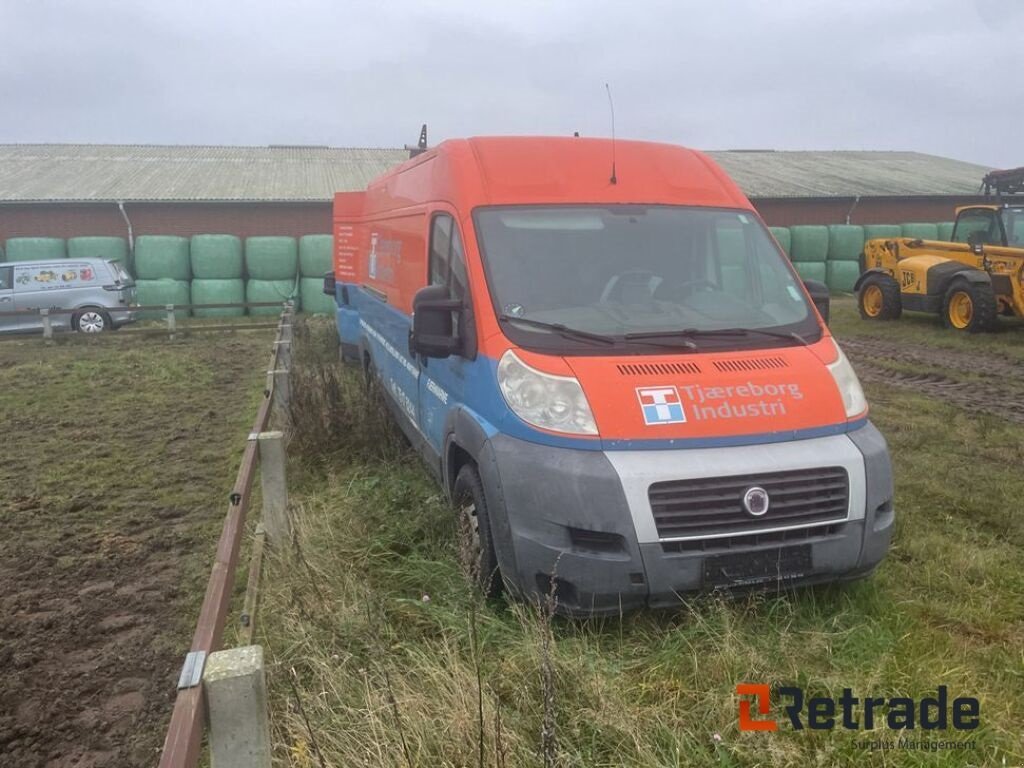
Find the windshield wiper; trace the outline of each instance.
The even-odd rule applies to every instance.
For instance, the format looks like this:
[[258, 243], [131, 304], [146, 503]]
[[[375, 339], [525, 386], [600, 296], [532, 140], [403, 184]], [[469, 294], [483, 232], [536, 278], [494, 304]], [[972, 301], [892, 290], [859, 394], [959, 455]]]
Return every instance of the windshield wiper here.
[[630, 333], [625, 335], [625, 339], [676, 338], [690, 339], [702, 337], [715, 336], [740, 337], [754, 334], [789, 340], [795, 340], [804, 346], [808, 346], [809, 342], [802, 336], [794, 332], [780, 332], [758, 329], [746, 328], [699, 329], [693, 328], [672, 330]]
[[614, 338], [569, 327], [559, 323], [546, 322], [502, 314], [498, 318], [499, 322], [510, 323], [516, 323], [541, 329], [553, 331], [565, 337], [607, 344], [614, 344]]

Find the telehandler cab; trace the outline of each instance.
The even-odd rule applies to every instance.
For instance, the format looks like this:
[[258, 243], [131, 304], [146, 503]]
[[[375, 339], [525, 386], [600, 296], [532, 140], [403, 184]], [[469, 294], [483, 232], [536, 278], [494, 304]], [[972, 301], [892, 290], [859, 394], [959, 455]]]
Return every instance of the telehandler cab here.
[[994, 189], [1000, 198], [998, 203], [958, 207], [952, 242], [903, 238], [870, 240], [865, 245], [861, 274], [855, 285], [861, 317], [870, 320], [893, 320], [899, 318], [903, 310], [938, 313], [946, 326], [971, 333], [993, 330], [998, 315], [1024, 317], [1024, 200], [1014, 203], [1004, 198], [1024, 193], [1024, 168], [990, 173], [983, 182], [987, 194]]

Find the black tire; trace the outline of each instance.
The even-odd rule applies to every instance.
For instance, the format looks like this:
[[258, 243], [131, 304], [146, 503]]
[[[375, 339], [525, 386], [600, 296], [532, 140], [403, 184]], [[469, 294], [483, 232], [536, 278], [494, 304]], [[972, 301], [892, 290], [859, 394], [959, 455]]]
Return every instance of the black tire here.
[[92, 307], [85, 307], [75, 312], [72, 318], [72, 327], [74, 331], [85, 333], [97, 333], [110, 331], [114, 328], [109, 314], [100, 308]]
[[997, 322], [997, 303], [992, 285], [987, 282], [971, 282], [964, 278], [956, 278], [951, 283], [944, 296], [942, 306], [942, 321], [947, 328], [972, 333], [993, 331]]
[[492, 537], [487, 503], [482, 484], [475, 467], [467, 463], [460, 469], [453, 488], [452, 499], [456, 512], [457, 539], [459, 559], [468, 580], [487, 598], [493, 598], [501, 593], [503, 584]]
[[886, 321], [899, 319], [902, 313], [902, 302], [899, 284], [890, 275], [872, 274], [865, 278], [858, 291], [858, 308], [862, 319]]

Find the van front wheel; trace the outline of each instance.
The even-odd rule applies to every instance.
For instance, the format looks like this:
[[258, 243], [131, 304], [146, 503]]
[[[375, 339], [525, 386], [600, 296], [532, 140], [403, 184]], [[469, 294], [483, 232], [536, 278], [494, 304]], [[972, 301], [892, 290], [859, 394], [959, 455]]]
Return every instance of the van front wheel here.
[[108, 315], [104, 312], [98, 309], [92, 308], [86, 308], [75, 313], [73, 317], [73, 327], [75, 331], [86, 333], [100, 333], [112, 329], [112, 324]]
[[475, 467], [467, 464], [460, 469], [455, 482], [452, 496], [456, 511], [458, 555], [463, 570], [471, 584], [486, 597], [496, 597], [502, 590], [502, 581], [492, 538], [486, 500], [481, 481]]

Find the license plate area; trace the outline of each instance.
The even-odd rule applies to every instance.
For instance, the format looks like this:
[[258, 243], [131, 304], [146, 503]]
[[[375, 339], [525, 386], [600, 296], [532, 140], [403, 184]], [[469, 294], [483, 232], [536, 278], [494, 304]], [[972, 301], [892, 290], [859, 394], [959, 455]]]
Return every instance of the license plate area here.
[[797, 579], [809, 574], [812, 570], [811, 545], [804, 545], [749, 552], [733, 553], [708, 557], [704, 560], [703, 581], [705, 588], [728, 587], [737, 587]]

